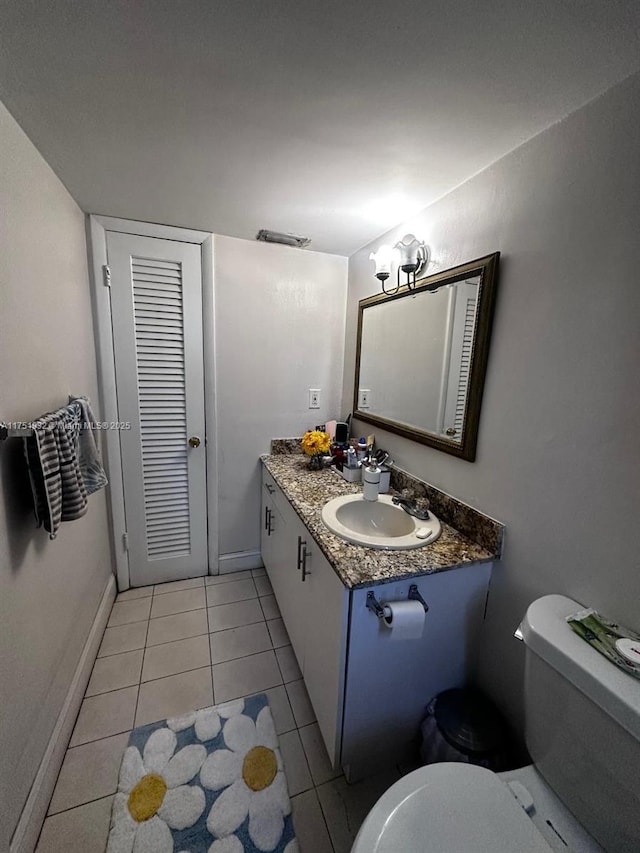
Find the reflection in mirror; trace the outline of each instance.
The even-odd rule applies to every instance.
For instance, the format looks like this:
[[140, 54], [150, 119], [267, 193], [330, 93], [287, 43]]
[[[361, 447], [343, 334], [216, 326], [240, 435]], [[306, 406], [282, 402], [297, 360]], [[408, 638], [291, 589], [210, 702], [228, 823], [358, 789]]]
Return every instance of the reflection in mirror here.
[[404, 290], [390, 297], [381, 295], [360, 301], [354, 411], [356, 418], [375, 424], [472, 461], [475, 456], [479, 412], [486, 365], [498, 259], [496, 254], [418, 281], [414, 290]]
[[[360, 390], [365, 389], [368, 412], [409, 425], [418, 425], [427, 432], [450, 436], [455, 441], [460, 442], [469, 379], [470, 357], [475, 321], [479, 275], [462, 282], [446, 285], [438, 290], [409, 294], [405, 300], [371, 306], [362, 317], [361, 349], [368, 357], [361, 361]], [[420, 379], [416, 392], [407, 394], [406, 384], [398, 379], [409, 372], [415, 382], [418, 370]], [[391, 349], [384, 346], [390, 329], [402, 330]]]

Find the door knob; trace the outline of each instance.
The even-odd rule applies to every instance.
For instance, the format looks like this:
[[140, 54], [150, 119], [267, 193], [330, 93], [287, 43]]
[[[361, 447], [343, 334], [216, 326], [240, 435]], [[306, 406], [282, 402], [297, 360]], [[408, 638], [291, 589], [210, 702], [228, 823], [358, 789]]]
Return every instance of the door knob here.
[[188, 439], [188, 443], [191, 448], [196, 448], [200, 446], [201, 442], [200, 438], [197, 436], [192, 436]]

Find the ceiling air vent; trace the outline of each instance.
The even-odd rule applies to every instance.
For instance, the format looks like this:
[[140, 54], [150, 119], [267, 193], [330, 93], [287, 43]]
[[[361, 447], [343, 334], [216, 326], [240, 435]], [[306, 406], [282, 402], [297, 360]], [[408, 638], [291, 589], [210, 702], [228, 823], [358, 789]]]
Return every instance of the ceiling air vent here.
[[261, 229], [256, 236], [256, 240], [271, 243], [277, 243], [299, 248], [306, 248], [310, 243], [312, 239], [291, 234], [287, 234], [263, 229]]

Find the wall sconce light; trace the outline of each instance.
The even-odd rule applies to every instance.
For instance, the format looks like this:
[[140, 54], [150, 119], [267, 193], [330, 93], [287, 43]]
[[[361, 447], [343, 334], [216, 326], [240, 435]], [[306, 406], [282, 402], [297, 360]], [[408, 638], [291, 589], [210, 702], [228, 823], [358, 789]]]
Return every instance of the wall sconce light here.
[[369, 259], [375, 261], [375, 275], [381, 282], [384, 291], [384, 281], [388, 279], [390, 275], [393, 252], [392, 246], [387, 245], [382, 245], [379, 249], [377, 253], [371, 253]]
[[[400, 271], [404, 272], [407, 278], [405, 284], [411, 291], [415, 285], [417, 273], [425, 269], [429, 262], [427, 246], [412, 234], [407, 234], [392, 247], [384, 245], [379, 248], [378, 252], [370, 254], [370, 259], [376, 263], [375, 276], [380, 280], [383, 292], [389, 295], [395, 294], [401, 286], [400, 277]], [[397, 276], [397, 284], [395, 290], [391, 293], [385, 289], [385, 281], [390, 277], [392, 264], [395, 255], [398, 259]]]

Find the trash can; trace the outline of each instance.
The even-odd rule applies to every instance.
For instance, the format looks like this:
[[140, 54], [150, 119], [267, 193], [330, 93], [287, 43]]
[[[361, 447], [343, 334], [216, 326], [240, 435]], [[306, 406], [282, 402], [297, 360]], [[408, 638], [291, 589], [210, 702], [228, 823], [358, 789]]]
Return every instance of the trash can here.
[[505, 769], [508, 763], [510, 736], [508, 726], [495, 706], [479, 691], [473, 688], [454, 688], [438, 694], [427, 707], [427, 714], [421, 726], [422, 741], [420, 751], [421, 757], [424, 764], [448, 761], [469, 763], [482, 766], [497, 772]]

